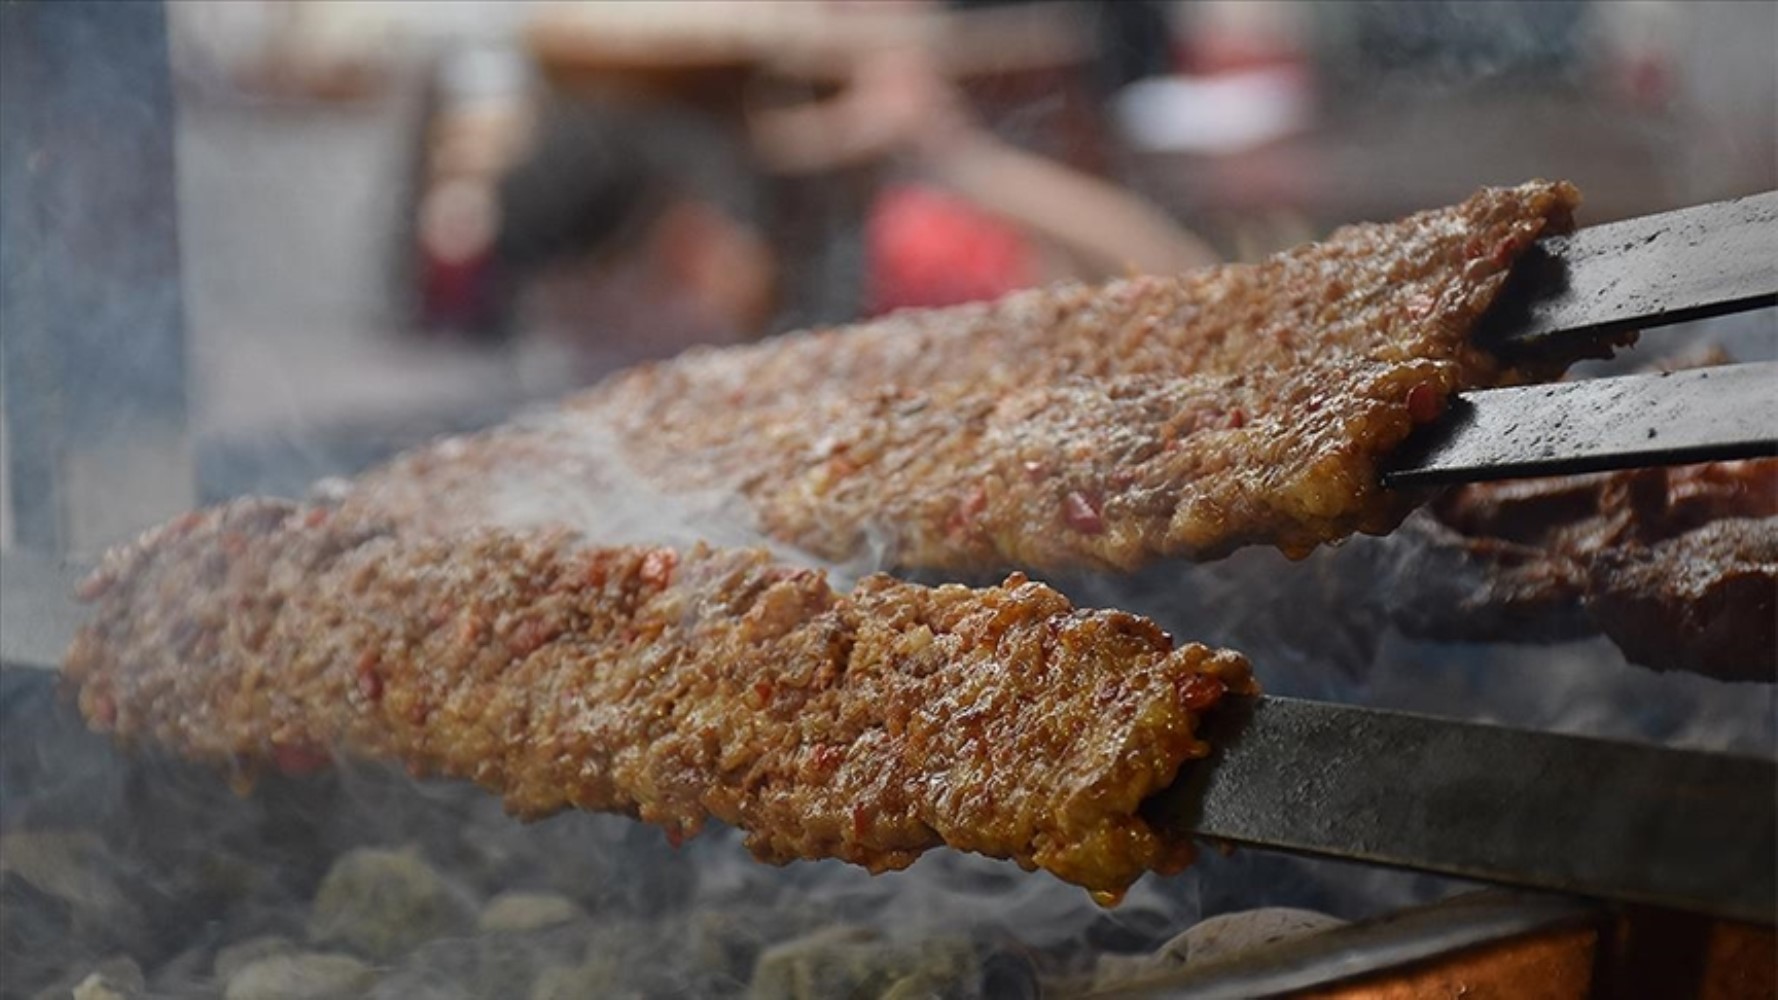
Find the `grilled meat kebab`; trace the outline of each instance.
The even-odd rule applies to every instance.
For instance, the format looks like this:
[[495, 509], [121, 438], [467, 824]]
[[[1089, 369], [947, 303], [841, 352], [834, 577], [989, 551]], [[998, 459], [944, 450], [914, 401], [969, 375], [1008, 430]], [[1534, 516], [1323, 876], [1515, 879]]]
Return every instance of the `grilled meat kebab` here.
[[567, 530], [474, 530], [448, 538], [406, 534], [324, 508], [255, 499], [185, 516], [110, 554], [84, 587], [98, 614], [73, 645], [64, 665], [88, 722], [129, 741], [152, 742], [198, 759], [303, 769], [339, 753], [402, 761], [416, 772], [467, 778], [504, 795], [510, 811], [533, 818], [570, 808], [624, 812], [688, 836], [713, 817], [744, 829], [750, 849], [765, 861], [838, 857], [876, 871], [901, 868], [936, 845], [1012, 859], [1114, 898], [1145, 870], [1175, 871], [1190, 860], [1190, 845], [1150, 827], [1137, 807], [1209, 748], [1193, 734], [1200, 715], [1228, 692], [1253, 693], [1247, 662], [1237, 654], [1174, 641], [1149, 621], [1122, 612], [1077, 610], [1057, 591], [1015, 575], [996, 588], [923, 587], [875, 575], [840, 596], [817, 570], [786, 568], [761, 551], [598, 546]]
[[1482, 190], [1462, 204], [1389, 223], [1348, 226], [1326, 239], [1249, 265], [1019, 293], [993, 304], [901, 314], [860, 326], [795, 334], [745, 348], [699, 351], [615, 377], [547, 415], [422, 450], [363, 479], [345, 503], [361, 511], [451, 530], [463, 524], [567, 524], [598, 536], [603, 518], [599, 485], [614, 459], [648, 489], [744, 497], [758, 528], [773, 538], [832, 561], [868, 554], [878, 565], [951, 569], [1092, 567], [1130, 569], [1161, 556], [1214, 558], [1246, 544], [1268, 544], [1297, 556], [1357, 531], [1385, 533], [1422, 497], [1381, 488], [1377, 465], [1416, 425], [1437, 418], [1452, 392], [1524, 379], [1469, 341], [1477, 319], [1495, 298], [1515, 260], [1535, 239], [1569, 229], [1578, 193], [1567, 183]]

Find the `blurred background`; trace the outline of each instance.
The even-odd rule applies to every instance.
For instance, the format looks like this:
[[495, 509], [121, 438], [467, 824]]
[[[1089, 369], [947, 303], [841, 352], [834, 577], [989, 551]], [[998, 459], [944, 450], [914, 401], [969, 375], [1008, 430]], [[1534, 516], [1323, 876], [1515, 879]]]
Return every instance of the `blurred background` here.
[[[1778, 6], [1769, 3], [1647, 2], [1420, 3], [1125, 0], [1114, 4], [990, 2], [300, 3], [170, 3], [125, 31], [152, 48], [163, 36], [171, 91], [164, 112], [144, 93], [141, 127], [169, 137], [160, 183], [176, 193], [176, 211], [112, 211], [93, 239], [137, 246], [160, 225], [159, 274], [178, 291], [150, 310], [174, 330], [152, 354], [172, 427], [159, 460], [63, 466], [55, 548], [91, 548], [186, 505], [250, 491], [298, 495], [319, 476], [348, 473], [433, 434], [483, 425], [642, 360], [913, 307], [987, 299], [1021, 286], [1254, 259], [1356, 219], [1386, 219], [1536, 176], [1573, 179], [1586, 194], [1583, 223], [1598, 222], [1778, 187]], [[40, 436], [48, 431], [13, 351], [9, 419]], [[8, 488], [0, 541], [43, 531]], [[9, 211], [31, 196], [33, 151], [14, 147]], [[47, 448], [14, 425], [0, 475]], [[15, 84], [7, 131], [16, 145], [46, 134], [21, 117]], [[65, 44], [116, 47], [116, 18]], [[107, 56], [63, 88], [74, 95], [117, 63]], [[118, 183], [153, 185], [155, 171], [125, 167]]]

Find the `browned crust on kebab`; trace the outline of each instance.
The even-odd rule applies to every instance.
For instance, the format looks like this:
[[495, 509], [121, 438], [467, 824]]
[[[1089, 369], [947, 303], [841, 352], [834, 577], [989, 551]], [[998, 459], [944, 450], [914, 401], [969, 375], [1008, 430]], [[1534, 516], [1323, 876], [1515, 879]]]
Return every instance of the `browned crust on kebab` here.
[[840, 596], [819, 572], [782, 568], [761, 551], [595, 547], [566, 532], [471, 531], [451, 540], [415, 538], [314, 508], [252, 500], [185, 517], [112, 554], [85, 587], [98, 615], [77, 639], [65, 663], [88, 721], [127, 740], [155, 742], [196, 758], [299, 766], [335, 751], [401, 760], [417, 771], [467, 778], [503, 793], [511, 811], [533, 818], [569, 808], [625, 812], [687, 835], [713, 816], [746, 830], [750, 848], [764, 860], [837, 857], [878, 870], [902, 868], [939, 843], [1043, 868], [1091, 889], [1117, 893], [1147, 869], [1174, 870], [1189, 859], [1189, 846], [1149, 826], [1136, 810], [1207, 747], [1193, 734], [1200, 714], [1229, 690], [1251, 692], [1247, 661], [1233, 653], [1174, 643], [1149, 621], [1121, 612], [1076, 610], [1056, 591], [1016, 575], [997, 588], [921, 587], [876, 575]]
[[587, 460], [581, 430], [605, 427], [628, 463], [654, 486], [739, 492], [771, 536], [831, 559], [879, 549], [890, 564], [944, 568], [1098, 566], [1132, 568], [1158, 556], [1217, 557], [1245, 544], [1270, 544], [1296, 555], [1356, 531], [1381, 533], [1396, 526], [1414, 499], [1380, 488], [1377, 466], [1417, 423], [1438, 416], [1451, 392], [1521, 379], [1471, 343], [1471, 333], [1520, 253], [1540, 236], [1569, 228], [1578, 193], [1565, 183], [1536, 182], [1509, 189], [1485, 189], [1461, 204], [1387, 224], [1352, 226], [1261, 263], [1016, 294], [992, 305], [901, 314], [867, 325], [788, 336], [746, 348], [697, 352], [623, 375], [573, 400], [554, 417], [449, 444], [374, 474], [351, 503], [372, 511], [485, 520], [503, 514], [486, 496], [495, 484], [547, 477]]
[[1630, 661], [1663, 669], [1703, 673], [1725, 680], [1770, 682], [1778, 677], [1778, 516], [1760, 519], [1734, 518], [1716, 521], [1655, 544], [1599, 552], [1588, 570], [1587, 613]]

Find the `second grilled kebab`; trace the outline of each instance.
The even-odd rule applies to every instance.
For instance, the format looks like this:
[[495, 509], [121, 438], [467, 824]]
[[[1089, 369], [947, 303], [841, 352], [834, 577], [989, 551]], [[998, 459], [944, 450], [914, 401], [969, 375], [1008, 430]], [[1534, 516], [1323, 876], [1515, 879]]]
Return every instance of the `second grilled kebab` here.
[[[1437, 419], [1453, 392], [1526, 379], [1472, 344], [1471, 334], [1519, 256], [1541, 236], [1567, 230], [1579, 195], [1565, 183], [1538, 182], [1484, 190], [1459, 205], [1386, 224], [1357, 225], [1255, 265], [1231, 265], [1187, 274], [1018, 293], [994, 304], [898, 315], [858, 327], [795, 334], [747, 348], [703, 351], [620, 375], [540, 418], [419, 451], [362, 480], [344, 502], [351, 511], [432, 526], [569, 524], [599, 538], [616, 505], [639, 484], [670, 494], [734, 495], [765, 534], [827, 560], [868, 556], [876, 565], [962, 569], [1005, 566], [1133, 568], [1160, 556], [1215, 558], [1246, 544], [1272, 544], [1295, 556], [1353, 533], [1390, 531], [1418, 498], [1379, 485], [1379, 462], [1419, 424]], [[631, 482], [609, 486], [614, 460]]]

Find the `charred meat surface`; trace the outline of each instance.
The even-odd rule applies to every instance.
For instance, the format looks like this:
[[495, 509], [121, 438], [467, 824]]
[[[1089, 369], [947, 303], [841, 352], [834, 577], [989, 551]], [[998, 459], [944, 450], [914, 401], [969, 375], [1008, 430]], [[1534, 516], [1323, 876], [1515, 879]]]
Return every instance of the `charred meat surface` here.
[[1756, 460], [1465, 486], [1441, 497], [1430, 509], [1437, 523], [1422, 528], [1434, 560], [1460, 562], [1453, 569], [1480, 581], [1439, 610], [1417, 607], [1401, 621], [1410, 631], [1457, 639], [1562, 639], [1603, 632], [1617, 643], [1631, 661], [1659, 669], [1680, 669], [1735, 680], [1772, 679], [1778, 666], [1778, 460]]
[[1356, 225], [1258, 264], [1017, 293], [991, 305], [898, 314], [871, 324], [790, 335], [744, 348], [700, 351], [614, 377], [547, 416], [421, 451], [370, 476], [346, 503], [373, 514], [430, 520], [441, 527], [519, 518], [500, 498], [529, 482], [559, 483], [574, 501], [526, 520], [557, 520], [594, 534], [604, 513], [572, 479], [598, 476], [595, 441], [611, 440], [624, 467], [655, 489], [739, 494], [766, 534], [827, 559], [880, 550], [887, 565], [952, 569], [1007, 566], [1133, 568], [1163, 555], [1213, 559], [1246, 544], [1268, 544], [1298, 555], [1353, 533], [1391, 531], [1417, 499], [1379, 486], [1378, 462], [1418, 424], [1438, 418], [1452, 392], [1525, 379], [1472, 344], [1470, 334], [1520, 254], [1540, 236], [1567, 230], [1579, 195], [1566, 183], [1535, 182], [1509, 189], [1484, 189], [1461, 204], [1387, 224]]
[[688, 836], [713, 816], [747, 831], [749, 848], [766, 861], [837, 857], [877, 870], [901, 868], [938, 844], [1017, 861], [1097, 891], [1116, 894], [1146, 870], [1176, 870], [1189, 860], [1189, 847], [1148, 826], [1137, 806], [1208, 749], [1193, 733], [1201, 713], [1229, 692], [1252, 692], [1247, 662], [1237, 654], [1174, 642], [1150, 622], [1122, 612], [1077, 610], [1055, 590], [1015, 575], [997, 588], [922, 587], [875, 575], [842, 596], [816, 571], [785, 568], [761, 551], [594, 546], [568, 531], [477, 530], [446, 539], [397, 533], [323, 507], [247, 500], [183, 517], [110, 554], [83, 590], [98, 609], [64, 665], [89, 724], [129, 741], [148, 741], [236, 767], [316, 768], [336, 753], [400, 759], [417, 772], [467, 778], [504, 794], [510, 811], [532, 818], [571, 808], [624, 812]]
[[1759, 519], [1735, 518], [1718, 521], [1652, 545], [1602, 551], [1589, 568], [1589, 585], [1585, 600], [1587, 612], [1632, 662], [1711, 675], [1727, 680], [1771, 681], [1778, 673], [1778, 516]]

